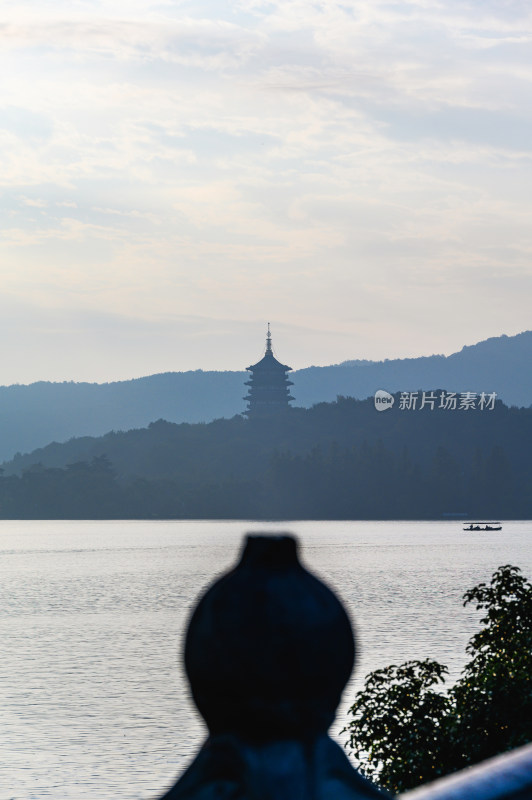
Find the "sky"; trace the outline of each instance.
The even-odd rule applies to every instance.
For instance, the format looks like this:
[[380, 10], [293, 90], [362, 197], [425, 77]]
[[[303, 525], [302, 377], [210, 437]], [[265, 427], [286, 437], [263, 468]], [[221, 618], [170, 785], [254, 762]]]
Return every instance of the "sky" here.
[[0, 384], [41, 380], [109, 381], [174, 370], [244, 368], [262, 355], [267, 321], [271, 321], [276, 356], [294, 368], [359, 359], [379, 359], [453, 352], [482, 339], [530, 329], [532, 284], [532, 6], [528, 0], [360, 0], [246, 0], [232, 1], [3, 0], [0, 24], [0, 328], [2, 348]]

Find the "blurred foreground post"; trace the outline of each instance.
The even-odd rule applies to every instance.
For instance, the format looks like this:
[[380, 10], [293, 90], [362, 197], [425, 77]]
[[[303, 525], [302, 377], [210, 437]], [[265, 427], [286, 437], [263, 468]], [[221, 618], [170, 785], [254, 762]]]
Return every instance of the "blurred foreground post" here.
[[342, 749], [327, 734], [354, 663], [354, 640], [350, 622], [338, 598], [299, 563], [295, 538], [282, 536], [248, 536], [239, 564], [208, 589], [192, 615], [186, 638], [185, 665], [195, 703], [207, 723], [210, 735], [194, 761], [163, 800], [356, 800], [388, 797], [353, 769]]

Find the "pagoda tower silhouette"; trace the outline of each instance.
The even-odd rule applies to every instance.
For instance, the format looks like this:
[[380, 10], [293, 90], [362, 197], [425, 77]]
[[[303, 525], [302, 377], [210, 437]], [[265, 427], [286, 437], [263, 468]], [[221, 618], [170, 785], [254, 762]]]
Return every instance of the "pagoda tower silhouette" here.
[[249, 386], [248, 395], [244, 398], [248, 403], [248, 408], [244, 413], [250, 418], [261, 417], [275, 415], [290, 408], [289, 403], [294, 399], [290, 393], [289, 387], [294, 384], [288, 378], [286, 373], [293, 369], [290, 367], [282, 364], [273, 356], [270, 322], [268, 324], [265, 355], [259, 362], [246, 368], [251, 374], [250, 380], [246, 381], [244, 385]]

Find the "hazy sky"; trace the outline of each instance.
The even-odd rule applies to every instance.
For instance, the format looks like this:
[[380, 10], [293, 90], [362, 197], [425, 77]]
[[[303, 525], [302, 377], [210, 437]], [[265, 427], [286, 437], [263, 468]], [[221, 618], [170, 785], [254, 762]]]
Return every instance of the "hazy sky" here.
[[1, 234], [0, 249], [2, 352], [0, 383], [52, 380], [110, 380], [169, 370], [243, 368], [261, 356], [266, 322], [270, 319], [278, 358], [295, 368], [356, 358], [379, 358], [451, 352], [485, 337], [531, 329], [532, 239], [532, 7], [529, 0], [412, 0], [404, 2], [312, 0], [175, 1], [4, 0], [0, 19], [2, 92], [0, 123]]

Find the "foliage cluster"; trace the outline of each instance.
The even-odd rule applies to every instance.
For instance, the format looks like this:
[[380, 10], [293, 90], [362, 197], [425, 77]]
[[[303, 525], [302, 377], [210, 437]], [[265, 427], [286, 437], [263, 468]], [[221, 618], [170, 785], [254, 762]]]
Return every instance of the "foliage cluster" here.
[[348, 744], [365, 775], [393, 793], [403, 791], [518, 746], [532, 741], [532, 586], [516, 566], [504, 565], [494, 573], [489, 584], [481, 583], [464, 594], [464, 605], [475, 602], [477, 610], [484, 610], [480, 631], [472, 637], [467, 647], [468, 661], [458, 682], [446, 692], [441, 690], [448, 668], [432, 660], [412, 661], [378, 670], [367, 676], [363, 690], [359, 692], [350, 710], [351, 719], [345, 731], [349, 734]]
[[[104, 502], [108, 515], [130, 518], [235, 518], [414, 519], [439, 518], [447, 512], [464, 512], [472, 518], [532, 518], [532, 468], [527, 445], [532, 439], [532, 409], [510, 409], [497, 402], [494, 411], [456, 411], [432, 410], [376, 412], [372, 402], [340, 398], [334, 403], [322, 403], [310, 409], [293, 409], [276, 419], [246, 420], [241, 417], [204, 424], [174, 424], [160, 420], [143, 429], [111, 433], [97, 439], [87, 437], [49, 446], [5, 465], [6, 475], [0, 482], [0, 517], [102, 516]], [[102, 471], [100, 460], [107, 456], [110, 468]]]

